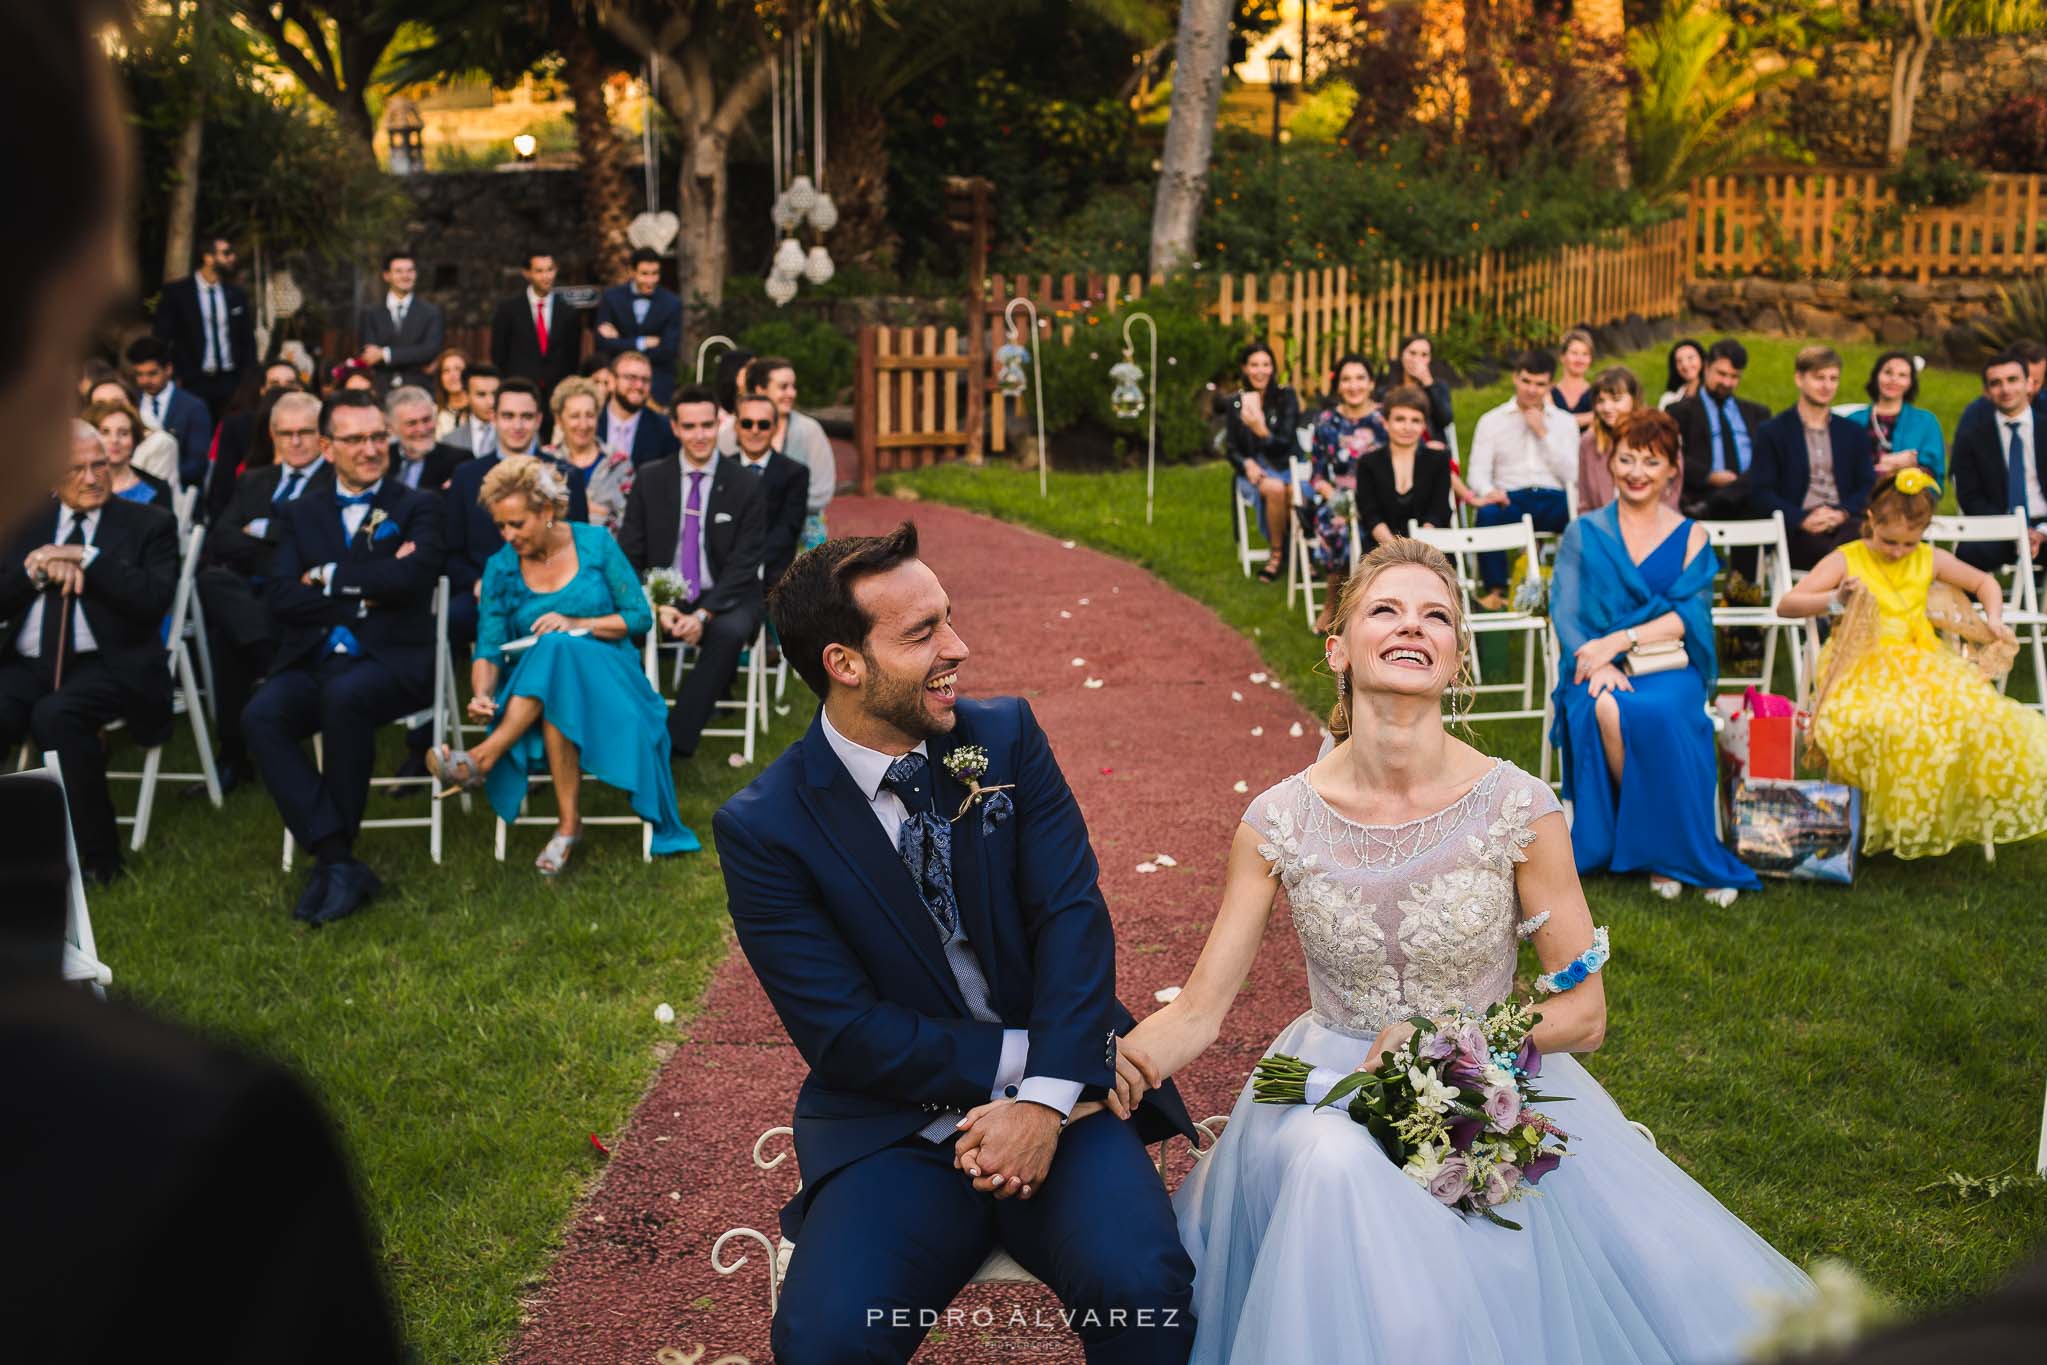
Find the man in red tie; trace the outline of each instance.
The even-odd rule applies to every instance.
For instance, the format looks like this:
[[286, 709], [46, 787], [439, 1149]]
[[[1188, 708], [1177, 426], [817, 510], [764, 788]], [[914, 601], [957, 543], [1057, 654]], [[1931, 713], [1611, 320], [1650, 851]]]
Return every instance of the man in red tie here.
[[541, 410], [546, 412], [554, 386], [577, 372], [583, 349], [584, 329], [580, 310], [568, 305], [555, 290], [558, 267], [552, 252], [538, 248], [529, 253], [521, 273], [527, 283], [523, 292], [500, 301], [492, 321], [491, 361], [505, 376], [529, 378], [541, 391]]

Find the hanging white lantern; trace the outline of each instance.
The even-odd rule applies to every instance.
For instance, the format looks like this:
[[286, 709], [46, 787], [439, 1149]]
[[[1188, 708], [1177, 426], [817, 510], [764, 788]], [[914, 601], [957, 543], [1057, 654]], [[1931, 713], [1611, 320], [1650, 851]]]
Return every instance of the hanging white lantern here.
[[814, 285], [823, 285], [831, 279], [835, 272], [835, 266], [825, 247], [821, 244], [810, 247], [803, 270], [803, 277]]
[[793, 231], [800, 221], [802, 216], [792, 205], [789, 194], [786, 189], [775, 200], [771, 209], [771, 219], [776, 228], [783, 233]]
[[303, 295], [289, 269], [281, 269], [271, 273], [267, 282], [267, 292], [271, 315], [277, 318], [287, 318], [295, 316], [303, 305]]
[[999, 392], [1005, 397], [1012, 398], [1020, 396], [1026, 391], [1027, 385], [1025, 370], [1030, 361], [1030, 353], [1028, 349], [1012, 341], [999, 348], [995, 357], [998, 369], [996, 382]]
[[778, 308], [784, 306], [794, 298], [798, 291], [798, 285], [794, 277], [775, 272], [770, 274], [765, 283], [765, 291], [768, 297]]
[[794, 237], [785, 237], [781, 242], [773, 259], [773, 269], [777, 273], [793, 278], [802, 272], [806, 263], [806, 254], [801, 244]]
[[785, 193], [789, 206], [799, 220], [811, 212], [817, 201], [818, 193], [808, 175], [799, 173], [791, 181]]
[[1135, 364], [1127, 352], [1123, 360], [1110, 368], [1109, 375], [1114, 385], [1110, 399], [1112, 411], [1117, 418], [1126, 420], [1141, 416], [1145, 407], [1145, 394], [1139, 386], [1144, 376], [1143, 370]]
[[809, 222], [813, 229], [820, 234], [829, 232], [839, 220], [839, 213], [833, 200], [829, 194], [820, 189], [809, 212]]

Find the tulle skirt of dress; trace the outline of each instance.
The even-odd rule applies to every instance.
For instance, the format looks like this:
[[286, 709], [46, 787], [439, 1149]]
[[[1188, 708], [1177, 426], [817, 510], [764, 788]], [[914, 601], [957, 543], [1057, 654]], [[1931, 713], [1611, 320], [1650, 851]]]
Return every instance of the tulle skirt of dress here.
[[[1543, 1179], [1536, 1194], [1501, 1210], [1523, 1230], [1509, 1230], [1444, 1208], [1392, 1164], [1365, 1130], [1339, 1110], [1255, 1104], [1246, 1083], [1222, 1138], [1173, 1198], [1182, 1238], [1196, 1266], [1197, 1363], [1340, 1362], [1344, 1365], [1507, 1365], [1734, 1361], [1758, 1326], [1761, 1297], [1809, 1295], [1811, 1281], [1645, 1140], [1574, 1057], [1544, 1057], [1538, 1090], [1570, 1099], [1540, 1106], [1570, 1137], [1571, 1157]], [[1361, 1060], [1370, 1043], [1324, 1027], [1303, 1014], [1268, 1049], [1348, 1072]]]

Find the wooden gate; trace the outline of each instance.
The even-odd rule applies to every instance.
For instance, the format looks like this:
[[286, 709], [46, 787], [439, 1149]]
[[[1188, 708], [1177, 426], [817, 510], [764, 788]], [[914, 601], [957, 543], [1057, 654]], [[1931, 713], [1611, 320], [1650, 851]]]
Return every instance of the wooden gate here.
[[965, 454], [969, 444], [967, 408], [968, 349], [956, 328], [862, 326], [859, 331], [854, 396], [854, 417], [862, 493], [873, 494], [877, 474], [934, 464], [941, 458]]

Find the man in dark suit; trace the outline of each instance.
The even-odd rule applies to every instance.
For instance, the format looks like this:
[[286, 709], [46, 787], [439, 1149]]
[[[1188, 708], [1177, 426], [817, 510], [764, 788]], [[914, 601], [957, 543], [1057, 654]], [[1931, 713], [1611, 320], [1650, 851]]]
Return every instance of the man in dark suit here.
[[408, 487], [438, 493], [444, 489], [457, 466], [473, 457], [470, 451], [440, 442], [435, 433], [437, 409], [429, 390], [407, 385], [394, 389], [385, 400], [385, 409], [392, 434], [393, 476]]
[[276, 461], [245, 472], [234, 481], [231, 496], [210, 528], [196, 585], [204, 611], [214, 675], [218, 749], [217, 770], [223, 792], [237, 786], [249, 767], [241, 713], [270, 664], [279, 633], [266, 597], [266, 583], [281, 533], [278, 509], [317, 489], [332, 490], [333, 470], [321, 457], [319, 439], [320, 400], [298, 391], [280, 395], [268, 414]]
[[505, 376], [529, 379], [540, 391], [542, 411], [546, 411], [554, 386], [577, 372], [581, 354], [582, 320], [577, 309], [566, 305], [554, 289], [557, 272], [556, 260], [550, 252], [530, 251], [522, 273], [528, 284], [523, 293], [501, 300], [493, 317], [491, 333], [491, 361]]
[[735, 460], [739, 467], [760, 480], [764, 502], [763, 583], [769, 590], [779, 581], [795, 559], [807, 513], [809, 467], [772, 448], [771, 442], [778, 419], [775, 403], [766, 394], [752, 393], [739, 398], [734, 427], [738, 448]]
[[401, 250], [387, 254], [382, 274], [388, 290], [384, 301], [363, 310], [359, 323], [360, 360], [375, 371], [381, 389], [399, 383], [433, 391], [425, 371], [444, 346], [444, 318], [438, 306], [416, 295], [417, 264], [412, 252]]
[[478, 456], [496, 453], [496, 435], [494, 421], [495, 396], [502, 379], [501, 372], [493, 366], [476, 363], [465, 370], [463, 383], [468, 405], [466, 413], [445, 436], [444, 443], [454, 448]]
[[1767, 407], [1735, 396], [1748, 362], [1746, 349], [1734, 338], [1724, 338], [1709, 348], [1698, 394], [1673, 405], [1669, 413], [1680, 429], [1682, 481], [1681, 501], [1686, 515], [1705, 520], [1742, 520], [1757, 516], [1750, 480], [1754, 435], [1771, 418]]
[[[1191, 1265], [1145, 1142], [1194, 1131], [1171, 1083], [1150, 1088], [1151, 1063], [1118, 1040], [1134, 1023], [1114, 993], [1114, 939], [1082, 813], [1028, 704], [1015, 697], [973, 702], [958, 696], [958, 674], [970, 651], [953, 628], [944, 585], [918, 557], [913, 524], [885, 537], [834, 540], [802, 557], [773, 593], [774, 623], [793, 667], [823, 703], [808, 733], [713, 818], [738, 942], [810, 1069], [794, 1104], [802, 1192], [782, 1211], [783, 1232], [797, 1243], [772, 1329], [776, 1360], [909, 1359], [932, 1319], [996, 1245], [1037, 1271], [1066, 1306], [1092, 1360], [1185, 1362], [1193, 1337]], [[967, 745], [985, 751], [984, 782], [1011, 785], [948, 823], [970, 795], [946, 761]], [[1083, 1100], [1107, 1101], [1109, 1112], [1074, 1113]], [[865, 1304], [913, 1310], [870, 1315]]]
[[111, 467], [92, 427], [78, 423], [67, 473], [55, 490], [57, 500], [14, 536], [0, 563], [0, 615], [11, 623], [0, 635], [0, 752], [10, 756], [24, 738], [60, 757], [82, 871], [99, 881], [110, 880], [121, 872], [120, 845], [100, 730], [115, 719], [125, 719], [137, 744], [155, 745], [169, 738], [173, 690], [160, 630], [173, 596], [180, 568], [176, 520], [166, 509], [112, 497]]
[[245, 376], [253, 371], [256, 363], [254, 316], [246, 291], [233, 282], [238, 258], [230, 240], [215, 234], [201, 238], [193, 274], [164, 284], [154, 322], [154, 335], [170, 347], [178, 377], [207, 405], [212, 419], [216, 424]]
[[672, 457], [679, 447], [669, 423], [647, 406], [653, 372], [644, 356], [636, 352], [623, 352], [611, 360], [612, 394], [600, 412], [598, 438], [607, 451], [628, 453], [636, 470], [655, 460]]
[[1832, 413], [1831, 406], [1839, 385], [1842, 360], [1830, 347], [1818, 345], [1804, 347], [1795, 359], [1798, 402], [1756, 431], [1751, 480], [1759, 514], [1783, 513], [1791, 564], [1796, 569], [1811, 569], [1833, 549], [1860, 535], [1862, 516], [1874, 484], [1874, 465], [1867, 429]]
[[[377, 893], [382, 883], [353, 853], [372, 773], [377, 727], [431, 703], [436, 633], [431, 603], [443, 560], [441, 509], [434, 495], [410, 490], [388, 477], [389, 445], [385, 416], [372, 395], [345, 391], [331, 396], [322, 412], [322, 450], [334, 470], [334, 481], [274, 510], [280, 541], [265, 585], [280, 635], [270, 676], [243, 710], [243, 728], [256, 765], [294, 838], [314, 855], [317, 864], [293, 912], [297, 919], [325, 925], [353, 913]], [[305, 739], [321, 734], [325, 763], [316, 769], [304, 748]]]
[[631, 255], [631, 279], [604, 291], [597, 310], [595, 350], [612, 357], [628, 354], [644, 355], [652, 367], [652, 400], [666, 409], [673, 393], [681, 343], [682, 303], [677, 295], [661, 286], [661, 256], [648, 248], [639, 248]]
[[[2041, 439], [2047, 435], [2047, 409], [2031, 394], [2025, 357], [2014, 349], [1992, 357], [1982, 366], [1983, 396], [1972, 402], [1957, 425], [1949, 461], [1959, 509], [1964, 515], [1999, 515], [2017, 511], [2028, 521], [2032, 564], [2041, 565], [2043, 544], [2047, 544], [2047, 504], [2040, 464]], [[1976, 567], [1993, 571], [2012, 563], [2016, 552], [2012, 545], [1977, 542], [1958, 546], [1959, 556]]]
[[765, 541], [765, 499], [757, 480], [717, 454], [717, 408], [707, 391], [693, 388], [680, 393], [671, 419], [681, 448], [678, 456], [642, 467], [628, 499], [618, 544], [637, 571], [672, 567], [687, 585], [682, 603], [659, 608], [657, 627], [667, 639], [696, 647], [697, 656], [678, 693], [669, 724], [672, 757], [691, 758], [718, 701], [729, 691], [743, 652], [758, 634], [765, 606], [760, 574]]
[[139, 410], [146, 426], [168, 432], [178, 441], [180, 481], [186, 486], [197, 486], [204, 480], [216, 423], [205, 402], [179, 384], [168, 346], [157, 338], [140, 338], [127, 348], [126, 358], [142, 396]]

